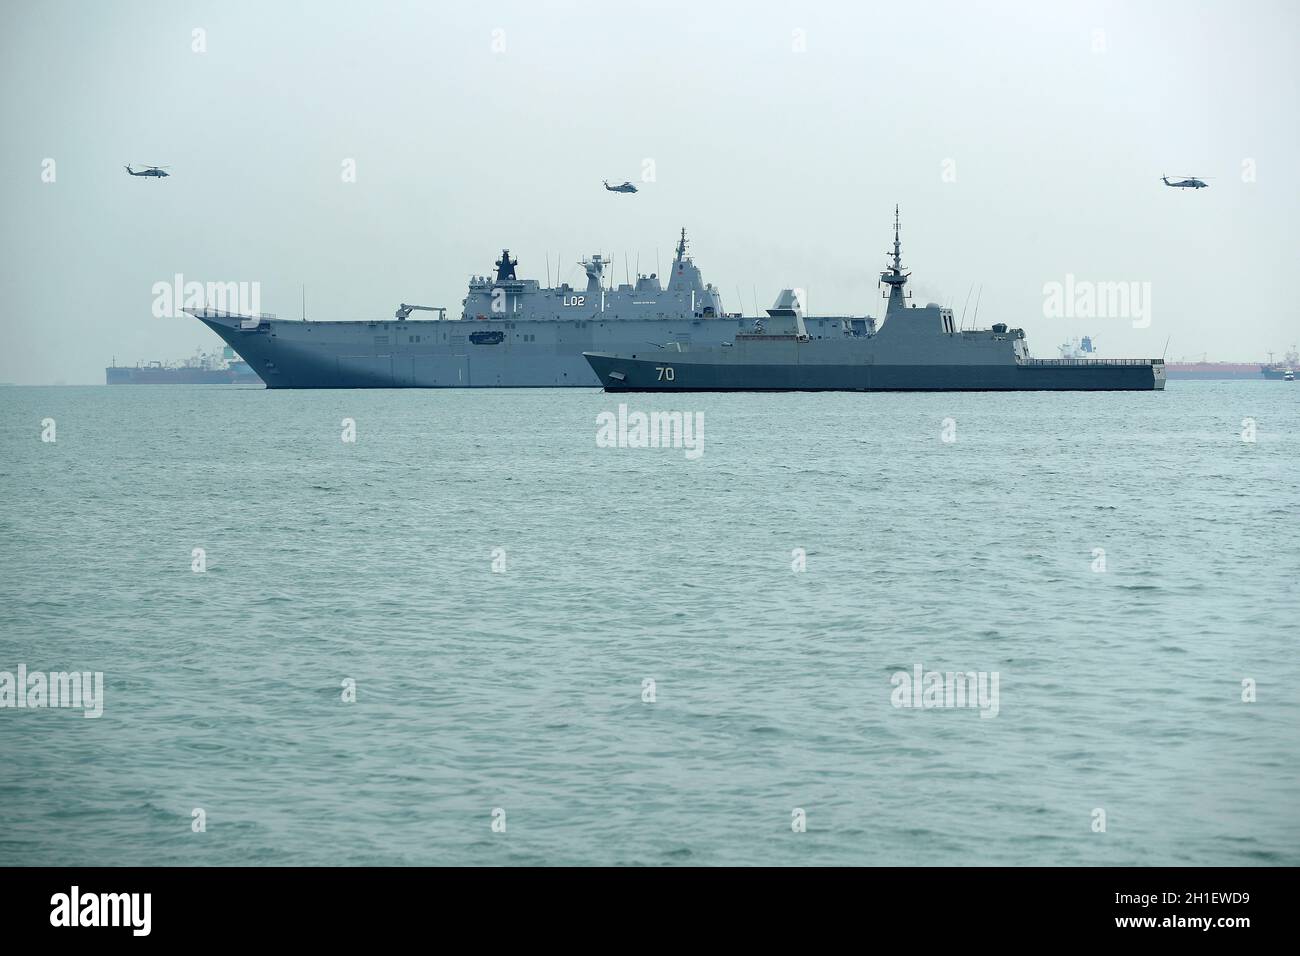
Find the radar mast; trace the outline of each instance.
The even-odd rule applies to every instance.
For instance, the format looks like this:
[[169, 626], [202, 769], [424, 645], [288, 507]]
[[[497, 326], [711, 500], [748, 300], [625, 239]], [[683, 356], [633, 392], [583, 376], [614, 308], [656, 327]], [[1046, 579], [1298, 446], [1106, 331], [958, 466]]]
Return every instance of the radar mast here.
[[906, 296], [904, 289], [910, 273], [904, 272], [901, 262], [900, 222], [898, 205], [896, 205], [895, 228], [895, 236], [892, 255], [892, 261], [881, 274], [880, 281], [889, 287], [886, 297], [888, 301], [886, 315], [895, 310], [905, 308], [905, 300]]
[[516, 275], [515, 268], [517, 265], [517, 259], [511, 259], [508, 249], [503, 249], [502, 256], [495, 264], [497, 271], [497, 281], [500, 282], [516, 280]]

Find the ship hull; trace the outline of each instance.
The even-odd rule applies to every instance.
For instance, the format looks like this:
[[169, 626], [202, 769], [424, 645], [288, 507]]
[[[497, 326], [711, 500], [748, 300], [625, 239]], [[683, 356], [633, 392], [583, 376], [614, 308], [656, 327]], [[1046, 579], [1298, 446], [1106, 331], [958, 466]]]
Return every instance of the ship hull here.
[[1171, 363], [1166, 366], [1168, 379], [1185, 380], [1258, 380], [1262, 374], [1259, 366], [1230, 363]]
[[[265, 319], [250, 329], [237, 317], [197, 316], [240, 355], [274, 389], [599, 387], [600, 382], [583, 356], [583, 351], [638, 351], [667, 341], [706, 347], [728, 342], [747, 324], [733, 318], [687, 318], [554, 321], [450, 320], [366, 322], [301, 322]], [[829, 332], [843, 320], [832, 318], [808, 320], [816, 330]]]
[[685, 360], [688, 354], [644, 359], [613, 355], [587, 354], [587, 359], [608, 392], [759, 391], [1109, 391], [1162, 390], [1166, 384], [1163, 368], [1159, 363], [1137, 362], [1074, 361], [997, 365], [924, 365], [744, 364]]
[[251, 372], [242, 374], [227, 369], [133, 367], [106, 367], [105, 372], [107, 385], [168, 385], [191, 384], [260, 384], [261, 380]]

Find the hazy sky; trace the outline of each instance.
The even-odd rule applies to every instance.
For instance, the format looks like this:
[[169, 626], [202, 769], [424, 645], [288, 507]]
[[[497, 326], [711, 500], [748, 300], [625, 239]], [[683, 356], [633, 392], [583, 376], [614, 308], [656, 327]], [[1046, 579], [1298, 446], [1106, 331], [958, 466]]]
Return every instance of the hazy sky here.
[[[181, 273], [187, 280], [260, 282], [262, 310], [297, 318], [304, 283], [311, 319], [388, 318], [400, 301], [459, 307], [469, 275], [488, 272], [503, 245], [519, 258], [521, 275], [545, 280], [547, 256], [578, 282], [577, 257], [600, 250], [647, 273], [669, 260], [676, 231], [685, 224], [704, 277], [721, 288], [727, 310], [765, 308], [782, 286], [805, 286], [813, 313], [882, 314], [877, 283], [898, 202], [916, 299], [963, 305], [971, 285], [983, 286], [979, 320], [1025, 327], [1034, 354], [1052, 357], [1065, 338], [1091, 332], [1105, 356], [1160, 356], [1255, 360], [1300, 339], [1295, 277], [1300, 257], [1300, 3], [1280, 2], [726, 3], [213, 2], [6, 2], [0, 7], [3, 237], [0, 382], [103, 383], [105, 364], [180, 358], [219, 341], [193, 318], [154, 319], [152, 285]], [[1120, 318], [1045, 318], [1043, 283], [1079, 281], [1151, 283], [1151, 327]], [[656, 178], [634, 196], [605, 193], [600, 180], [639, 180], [649, 158]], [[171, 164], [170, 180], [129, 179], [123, 164]], [[1213, 177], [1206, 191], [1166, 189], [1161, 174]], [[346, 159], [356, 160], [356, 182], [342, 181]], [[205, 30], [206, 52], [194, 52], [194, 29]]]

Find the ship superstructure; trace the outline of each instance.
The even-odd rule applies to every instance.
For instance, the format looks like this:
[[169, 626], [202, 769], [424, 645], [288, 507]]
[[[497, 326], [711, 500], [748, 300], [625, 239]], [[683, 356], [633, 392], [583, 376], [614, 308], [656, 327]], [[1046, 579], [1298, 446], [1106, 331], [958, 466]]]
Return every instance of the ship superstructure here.
[[666, 287], [656, 273], [637, 275], [635, 283], [609, 284], [605, 277], [611, 261], [598, 252], [579, 261], [586, 275], [586, 286], [578, 288], [566, 282], [552, 288], [543, 288], [536, 279], [518, 279], [517, 262], [506, 248], [496, 263], [496, 276], [472, 276], [467, 295], [462, 304], [462, 320], [484, 321], [502, 318], [519, 321], [586, 319], [609, 321], [685, 317], [708, 319], [723, 317], [722, 298], [712, 284], [706, 284], [688, 251], [688, 241], [683, 227]]
[[[1294, 345], [1285, 354], [1283, 362], [1279, 363], [1274, 363], [1270, 352], [1270, 363], [1260, 366], [1260, 372], [1264, 378], [1274, 380], [1293, 380], [1295, 370], [1300, 368], [1300, 355]], [[1290, 373], [1292, 378], [1288, 379], [1288, 373]]]

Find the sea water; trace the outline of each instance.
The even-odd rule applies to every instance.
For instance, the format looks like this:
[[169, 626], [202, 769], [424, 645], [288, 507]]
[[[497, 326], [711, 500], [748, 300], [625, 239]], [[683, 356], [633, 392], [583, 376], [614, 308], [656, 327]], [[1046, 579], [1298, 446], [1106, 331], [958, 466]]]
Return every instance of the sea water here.
[[[0, 716], [0, 864], [1300, 864], [1300, 384], [1174, 381], [1160, 393], [607, 395], [595, 390], [277, 391], [223, 385], [0, 389], [0, 669], [15, 680]], [[679, 410], [698, 426], [699, 455], [673, 442], [598, 441], [598, 418]], [[17, 669], [102, 676], [102, 711], [18, 697]], [[941, 686], [949, 672], [985, 680], [960, 706]]]

